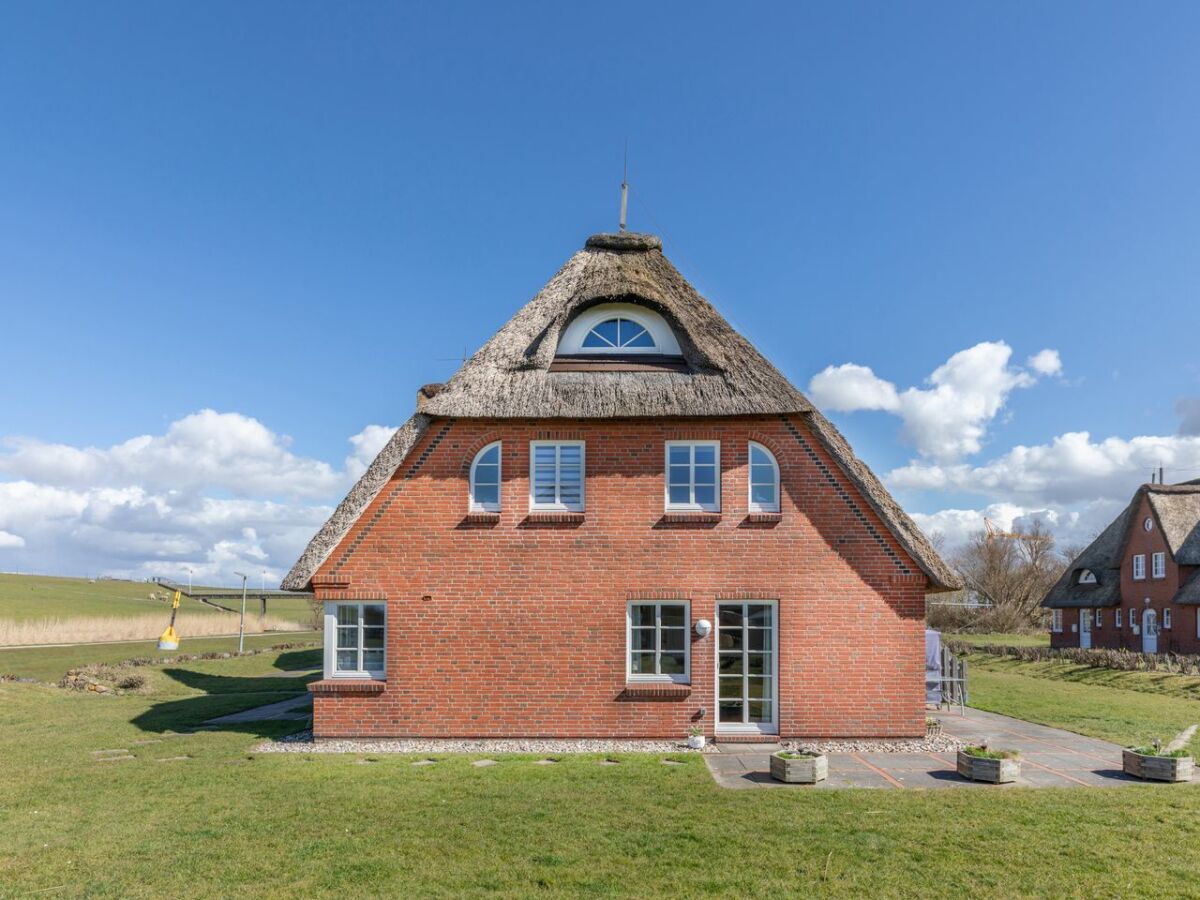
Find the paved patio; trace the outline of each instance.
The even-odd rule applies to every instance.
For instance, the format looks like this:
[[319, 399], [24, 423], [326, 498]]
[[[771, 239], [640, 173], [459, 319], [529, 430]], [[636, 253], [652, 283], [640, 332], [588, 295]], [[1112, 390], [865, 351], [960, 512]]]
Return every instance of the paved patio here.
[[[945, 732], [976, 745], [986, 740], [990, 747], [1019, 750], [1022, 758], [1021, 777], [1014, 783], [1000, 787], [1104, 787], [1146, 783], [1127, 776], [1121, 770], [1121, 746], [1004, 716], [968, 708], [962, 717], [955, 712], [939, 714]], [[960, 778], [955, 769], [955, 753], [859, 753], [829, 753], [828, 778], [816, 788], [996, 788]], [[705, 754], [705, 762], [718, 784], [731, 788], [775, 787], [805, 789], [813, 786], [789, 785], [773, 780], [769, 773], [768, 755], [780, 747], [776, 744], [717, 744], [718, 753]]]

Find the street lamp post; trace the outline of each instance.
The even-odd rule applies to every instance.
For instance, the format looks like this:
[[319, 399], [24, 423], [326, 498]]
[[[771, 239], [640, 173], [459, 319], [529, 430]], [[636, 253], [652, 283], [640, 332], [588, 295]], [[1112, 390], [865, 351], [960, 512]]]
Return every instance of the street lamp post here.
[[238, 571], [233, 573], [243, 578], [243, 588], [241, 606], [241, 611], [239, 625], [239, 643], [238, 650], [239, 654], [244, 652], [244, 627], [246, 603], [247, 591], [247, 575]]

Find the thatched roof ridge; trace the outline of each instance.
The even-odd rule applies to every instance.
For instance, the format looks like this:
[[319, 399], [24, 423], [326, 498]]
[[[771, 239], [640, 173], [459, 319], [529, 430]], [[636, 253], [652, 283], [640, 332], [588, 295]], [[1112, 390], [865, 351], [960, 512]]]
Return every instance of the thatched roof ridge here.
[[[604, 418], [799, 415], [928, 579], [933, 591], [959, 588], [962, 584], [917, 527], [831, 423], [812, 407], [808, 400], [704, 299], [663, 256], [659, 239], [651, 235], [624, 233], [594, 235], [529, 303], [520, 309], [445, 385], [425, 385], [418, 393], [418, 412], [394, 436], [314, 538], [283, 581], [284, 589], [302, 590], [413, 449], [433, 418]], [[687, 371], [549, 371], [564, 328], [578, 313], [600, 302], [636, 302], [658, 311], [673, 328]]]
[[[584, 418], [747, 415], [807, 412], [812, 408], [807, 399], [703, 298], [664, 257], [657, 237], [628, 234], [595, 236], [446, 383], [445, 388], [421, 407], [427, 414], [450, 417], [535, 418]], [[686, 372], [549, 372], [563, 329], [579, 312], [599, 302], [633, 301], [659, 312], [670, 324], [688, 367]]]

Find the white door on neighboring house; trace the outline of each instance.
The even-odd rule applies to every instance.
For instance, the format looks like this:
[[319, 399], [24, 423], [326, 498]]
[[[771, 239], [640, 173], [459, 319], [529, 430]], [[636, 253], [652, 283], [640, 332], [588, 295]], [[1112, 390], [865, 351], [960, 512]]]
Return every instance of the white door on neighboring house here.
[[1079, 646], [1084, 649], [1091, 648], [1092, 644], [1091, 635], [1091, 630], [1094, 612], [1090, 609], [1081, 609], [1079, 612]]
[[1157, 616], [1155, 609], [1145, 609], [1142, 618], [1142, 651], [1146, 653], [1157, 654], [1158, 625]]

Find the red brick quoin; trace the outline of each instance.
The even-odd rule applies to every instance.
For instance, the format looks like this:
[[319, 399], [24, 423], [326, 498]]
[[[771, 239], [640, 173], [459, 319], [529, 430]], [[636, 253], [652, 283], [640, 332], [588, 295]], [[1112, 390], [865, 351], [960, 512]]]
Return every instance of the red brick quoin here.
[[[650, 687], [626, 684], [626, 603], [631, 599], [687, 599], [693, 620], [714, 620], [719, 599], [777, 600], [779, 636], [779, 729], [782, 736], [916, 736], [924, 733], [924, 597], [928, 581], [809, 429], [802, 415], [685, 419], [620, 419], [599, 421], [437, 420], [316, 573], [312, 582], [319, 597], [385, 596], [388, 608], [385, 684], [314, 685], [316, 737], [358, 736], [591, 737], [682, 737], [693, 723], [715, 734], [714, 637], [691, 634], [691, 684]], [[664, 515], [664, 441], [714, 438], [721, 442], [721, 514], [693, 519]], [[550, 436], [586, 443], [586, 511], [580, 516], [529, 515], [529, 441]], [[491, 440], [502, 440], [502, 512], [497, 516], [469, 516], [467, 472], [474, 452]], [[748, 444], [753, 439], [769, 447], [779, 460], [782, 487], [780, 516], [750, 516], [747, 509]]]

